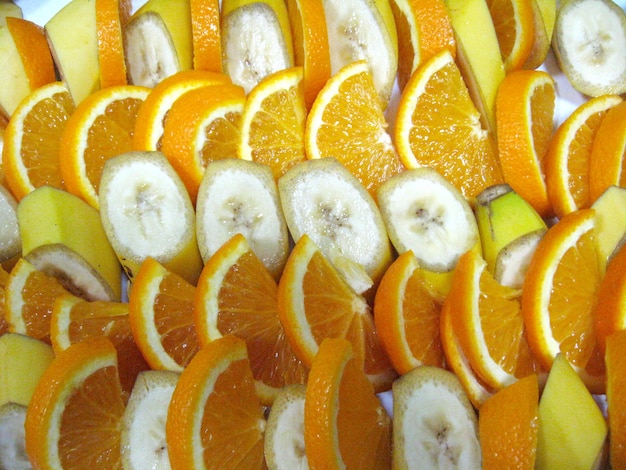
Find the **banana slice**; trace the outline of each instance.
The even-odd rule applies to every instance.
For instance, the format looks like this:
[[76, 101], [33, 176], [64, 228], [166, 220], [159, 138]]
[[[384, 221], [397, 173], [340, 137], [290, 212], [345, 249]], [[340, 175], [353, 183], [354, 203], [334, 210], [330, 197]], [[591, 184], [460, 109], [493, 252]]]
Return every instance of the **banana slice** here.
[[224, 73], [228, 74], [234, 83], [241, 86], [248, 93], [265, 77], [269, 74], [294, 66], [293, 43], [286, 4], [281, 0], [223, 0], [222, 5], [222, 35], [223, 67]]
[[391, 178], [380, 186], [378, 193], [378, 202], [390, 238], [394, 246], [400, 254], [411, 249], [423, 268], [436, 272], [447, 272], [452, 270], [461, 255], [475, 246], [479, 240], [479, 234], [475, 218], [469, 203], [459, 191], [440, 174], [427, 166], [406, 171]]
[[306, 388], [305, 384], [292, 384], [284, 387], [277, 395], [271, 407], [266, 426], [264, 443], [266, 460], [269, 470], [308, 470], [308, 460], [305, 452], [304, 433], [304, 407]]
[[17, 215], [17, 202], [10, 192], [3, 186], [0, 185], [0, 263], [8, 260], [20, 254], [22, 247], [21, 239], [19, 231]]
[[289, 249], [289, 235], [286, 222], [280, 206], [276, 185], [271, 169], [267, 166], [251, 161], [236, 159], [225, 159], [209, 162], [198, 191], [196, 210], [196, 226], [198, 243], [201, 255], [205, 262], [227, 241], [238, 232], [245, 236], [252, 249], [274, 276], [279, 276], [286, 261]]
[[179, 374], [171, 371], [150, 370], [140, 372], [135, 382], [126, 408], [122, 419], [121, 430], [121, 449], [122, 465], [125, 470], [158, 469], [166, 469], [170, 468], [165, 432], [167, 413], [172, 394], [178, 381]]
[[[355, 264], [360, 265], [374, 282], [378, 281], [392, 260], [391, 246], [381, 214], [372, 197], [356, 178], [343, 165], [333, 158], [324, 158], [301, 162], [289, 169], [278, 181], [279, 195], [289, 230], [294, 240], [299, 240], [305, 233], [311, 238], [329, 260], [345, 275], [346, 267]], [[354, 277], [352, 272], [347, 280]]]
[[27, 407], [26, 406], [14, 403], [7, 403], [0, 407], [0, 469], [21, 470], [29, 470], [33, 468], [30, 462], [25, 449], [25, 434], [24, 425]]
[[407, 373], [394, 382], [392, 391], [393, 401], [393, 468], [434, 468], [477, 469], [481, 468], [482, 455], [478, 435], [477, 415], [457, 377], [450, 371], [432, 366], [420, 366]]
[[626, 94], [626, 13], [612, 0], [564, 0], [560, 4], [557, 14], [552, 45], [559, 65], [574, 88], [585, 95], [598, 96], [604, 94]]
[[118, 258], [131, 281], [145, 258], [150, 256], [172, 271], [177, 273], [192, 283], [196, 283], [203, 265], [196, 240], [195, 215], [189, 194], [180, 178], [164, 155], [159, 151], [143, 152], [132, 151], [116, 156], [105, 163], [100, 183], [100, 214], [105, 232]]

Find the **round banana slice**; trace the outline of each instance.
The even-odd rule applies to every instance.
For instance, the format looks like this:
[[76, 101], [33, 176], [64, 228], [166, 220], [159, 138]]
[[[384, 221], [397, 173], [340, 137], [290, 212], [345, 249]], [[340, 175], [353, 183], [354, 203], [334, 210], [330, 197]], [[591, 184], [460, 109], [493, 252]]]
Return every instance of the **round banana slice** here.
[[17, 202], [10, 192], [3, 186], [0, 185], [0, 262], [3, 262], [20, 254], [22, 246], [18, 224], [17, 213]]
[[197, 238], [202, 258], [205, 262], [227, 241], [235, 234], [240, 233], [245, 236], [252, 249], [272, 274], [276, 277], [281, 273], [289, 252], [289, 235], [286, 222], [281, 209], [275, 180], [269, 167], [252, 161], [237, 159], [225, 159], [209, 162], [199, 188], [196, 206], [196, 222]]
[[279, 392], [274, 401], [269, 414], [266, 426], [264, 443], [266, 460], [269, 470], [308, 470], [308, 460], [305, 452], [304, 435], [304, 407], [306, 388], [305, 384], [293, 384], [286, 386]]
[[31, 470], [32, 466], [28, 458], [25, 448], [25, 436], [24, 425], [27, 407], [14, 403], [10, 402], [0, 406], [0, 469], [23, 470]]
[[474, 247], [479, 240], [478, 228], [470, 204], [458, 190], [440, 174], [427, 166], [406, 171], [391, 178], [380, 186], [377, 194], [379, 206], [390, 238], [394, 246], [399, 253], [412, 250], [422, 267], [435, 272], [447, 272], [452, 270], [461, 255]]
[[121, 432], [121, 449], [122, 465], [125, 470], [154, 469], [165, 469], [170, 468], [165, 432], [167, 412], [172, 395], [177, 383], [179, 374], [171, 371], [164, 371], [150, 370], [140, 372], [135, 383], [122, 419]]
[[626, 94], [626, 13], [612, 0], [566, 0], [561, 2], [557, 15], [552, 44], [559, 65], [574, 88], [585, 95], [596, 96], [606, 94]]
[[433, 366], [420, 366], [407, 373], [394, 382], [392, 391], [393, 399], [393, 459], [395, 468], [437, 468], [480, 469], [482, 459], [478, 433], [477, 415], [459, 380], [452, 372]]

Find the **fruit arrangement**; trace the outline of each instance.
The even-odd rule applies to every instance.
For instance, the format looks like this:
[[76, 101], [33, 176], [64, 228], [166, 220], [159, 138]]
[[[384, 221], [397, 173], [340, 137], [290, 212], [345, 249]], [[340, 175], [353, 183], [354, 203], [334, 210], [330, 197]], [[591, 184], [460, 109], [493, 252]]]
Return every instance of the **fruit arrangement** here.
[[332, 0], [68, 0], [42, 17], [23, 2], [0, 1], [0, 48], [2, 52], [0, 204], [0, 468], [441, 468], [626, 468], [626, 179], [621, 175], [626, 146], [626, 12], [612, 0]]

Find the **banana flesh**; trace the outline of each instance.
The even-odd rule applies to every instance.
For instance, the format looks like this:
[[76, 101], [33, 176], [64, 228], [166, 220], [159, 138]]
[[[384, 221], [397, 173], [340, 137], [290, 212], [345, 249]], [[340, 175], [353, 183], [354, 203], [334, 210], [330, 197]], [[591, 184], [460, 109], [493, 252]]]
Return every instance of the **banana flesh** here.
[[33, 468], [26, 453], [24, 424], [26, 413], [26, 406], [13, 403], [7, 403], [0, 407], [0, 469], [23, 470], [29, 470]]
[[0, 263], [10, 259], [20, 254], [22, 247], [18, 224], [17, 213], [17, 202], [10, 192], [0, 185]]

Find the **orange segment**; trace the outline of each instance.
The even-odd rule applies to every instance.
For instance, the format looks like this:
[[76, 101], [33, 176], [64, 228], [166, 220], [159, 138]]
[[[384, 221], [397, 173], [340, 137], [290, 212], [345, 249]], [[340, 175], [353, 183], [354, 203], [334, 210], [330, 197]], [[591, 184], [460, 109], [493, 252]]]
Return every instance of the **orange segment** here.
[[374, 307], [374, 317], [377, 332], [391, 362], [398, 373], [403, 374], [422, 364], [444, 367], [445, 361], [440, 335], [440, 317], [441, 303], [430, 293], [428, 282], [425, 278], [412, 251], [408, 251], [399, 256], [385, 272], [376, 291]]
[[542, 162], [550, 144], [554, 120], [556, 101], [556, 86], [552, 77], [547, 72], [532, 70], [521, 70], [507, 74], [499, 87], [496, 99], [496, 107], [497, 141], [500, 165], [506, 181], [516, 192], [532, 205], [539, 214], [545, 218], [554, 214], [548, 197]]
[[400, 98], [394, 132], [395, 143], [400, 157], [408, 169], [426, 165], [432, 167], [443, 175], [468, 198], [474, 197], [485, 188], [504, 181], [499, 164], [495, 144], [488, 132], [481, 127], [480, 116], [470, 97], [468, 90], [450, 52], [445, 48], [420, 66], [411, 77]]
[[578, 209], [589, 207], [592, 202], [590, 198], [589, 187], [590, 154], [597, 131], [607, 111], [621, 102], [622, 98], [616, 95], [604, 95], [592, 99], [577, 107], [574, 111], [557, 129], [552, 139], [547, 153], [544, 159], [544, 167], [548, 196], [556, 214], [559, 218]]
[[128, 21], [132, 5], [130, 0], [96, 0], [96, 27], [98, 39], [98, 51], [100, 70], [100, 88], [127, 84], [127, 74], [124, 47], [123, 29]]
[[304, 235], [298, 241], [289, 256], [278, 286], [278, 312], [286, 334], [297, 355], [307, 366], [311, 365], [324, 338], [345, 338], [351, 343], [356, 361], [361, 364], [378, 392], [387, 389], [394, 377], [391, 365], [378, 337], [370, 307], [361, 295], [356, 294], [308, 235]]
[[308, 115], [305, 130], [305, 149], [307, 158], [314, 159], [328, 157], [334, 157], [353, 173], [371, 194], [375, 195], [376, 188], [390, 177], [402, 171], [404, 167], [399, 159], [387, 130], [387, 125], [367, 62], [357, 61], [345, 66], [337, 73], [329, 79], [318, 95]]
[[222, 53], [220, 19], [220, 9], [219, 0], [189, 0], [192, 31], [193, 65], [194, 70], [204, 70], [219, 73], [223, 73], [222, 64]]
[[589, 197], [591, 204], [611, 185], [626, 187], [626, 102], [622, 101], [607, 111], [598, 128], [594, 138], [589, 159]]
[[391, 467], [391, 421], [375, 394], [371, 384], [365, 376], [357, 358], [353, 353], [351, 343], [341, 338], [328, 338], [323, 341], [313, 362], [305, 396], [304, 423], [305, 448], [309, 464], [313, 468], [340, 468], [383, 469]]
[[500, 48], [505, 69], [507, 73], [524, 67], [531, 53], [535, 37], [535, 26], [532, 3], [536, 0], [487, 0], [488, 7], [493, 21]]
[[604, 393], [604, 367], [602, 355], [599, 350], [594, 317], [601, 277], [594, 239], [594, 211], [589, 208], [569, 213], [548, 230], [538, 245], [529, 265], [522, 291], [521, 304], [529, 342], [533, 352], [545, 370], [549, 370], [556, 355], [562, 353], [576, 370], [592, 393]]
[[225, 336], [208, 344], [197, 353], [180, 376], [169, 406], [166, 424], [166, 437], [169, 456], [173, 468], [189, 469], [194, 468], [264, 468], [263, 442], [265, 422], [262, 405], [255, 394], [254, 382], [244, 341], [234, 336]]
[[150, 92], [148, 88], [131, 85], [122, 85], [99, 90], [91, 94], [81, 102], [68, 120], [60, 141], [60, 169], [67, 189], [87, 202], [94, 208], [99, 209], [99, 191], [100, 179], [105, 164], [108, 159], [131, 150], [133, 133], [138, 110]]
[[611, 467], [615, 469], [626, 467], [626, 330], [621, 330], [608, 337], [606, 344], [606, 355], [607, 385], [606, 396], [608, 408], [608, 420], [610, 436], [610, 459]]
[[53, 82], [39, 88], [26, 97], [14, 112], [5, 130], [2, 157], [2, 165], [5, 175], [5, 181], [14, 196], [19, 200], [38, 187], [48, 185], [59, 188], [64, 188], [59, 163], [59, 150], [61, 137], [69, 116], [74, 112], [74, 104], [68, 90], [62, 82]]
[[149, 256], [143, 262], [133, 281], [129, 294], [129, 319], [135, 341], [152, 369], [163, 370], [182, 371], [199, 349], [193, 317], [193, 301], [196, 288], [181, 276], [169, 270]]
[[538, 412], [539, 390], [537, 375], [530, 375], [502, 389], [488, 399], [480, 409], [479, 418], [479, 435], [483, 458], [482, 465], [484, 470], [504, 468], [513, 465], [517, 468], [535, 469], [535, 465], [539, 420]]
[[26, 414], [25, 427], [26, 450], [34, 466], [38, 468], [62, 468], [66, 469], [91, 468], [121, 468], [120, 451], [120, 424], [125, 407], [118, 375], [116, 349], [107, 338], [93, 338], [75, 344], [58, 354], [44, 373], [34, 391]]
[[606, 338], [617, 331], [626, 329], [626, 244], [624, 244], [611, 259], [607, 267], [605, 275], [601, 282], [598, 292], [598, 301], [596, 306], [594, 315], [598, 342], [599, 347], [604, 351]]
[[133, 150], [161, 150], [161, 142], [166, 116], [174, 102], [186, 92], [202, 86], [231, 83], [227, 75], [215, 72], [196, 70], [184, 70], [176, 73], [164, 79], [152, 89], [137, 113], [137, 117], [132, 144]]
[[184, 182], [191, 198], [195, 202], [200, 184], [207, 165], [211, 161], [227, 158], [233, 158], [236, 154], [240, 139], [240, 123], [245, 101], [244, 88], [231, 84], [221, 84], [200, 87], [186, 92], [173, 103], [167, 114], [161, 141], [161, 149]]
[[203, 346], [218, 338], [231, 334], [245, 340], [250, 357], [252, 372], [257, 384], [257, 389], [262, 401], [266, 404], [271, 404], [279, 390], [285, 385], [295, 383], [305, 383], [309, 369], [296, 357], [278, 317], [277, 304], [277, 285], [272, 275], [254, 253], [243, 235], [237, 234], [228, 241], [208, 259], [199, 279], [195, 301], [195, 322], [199, 340]]
[[238, 151], [239, 158], [255, 161], [270, 166], [276, 180], [297, 163], [305, 160], [304, 141], [304, 132], [307, 113], [304, 100], [303, 81], [303, 70], [300, 66], [277, 72], [266, 77], [254, 87], [248, 95], [241, 120], [241, 139]]
[[303, 67], [303, 77], [304, 99], [307, 109], [310, 109], [319, 92], [331, 75], [331, 70], [327, 27], [325, 14], [322, 0], [287, 0], [287, 7], [292, 31], [294, 52], [294, 65]]

